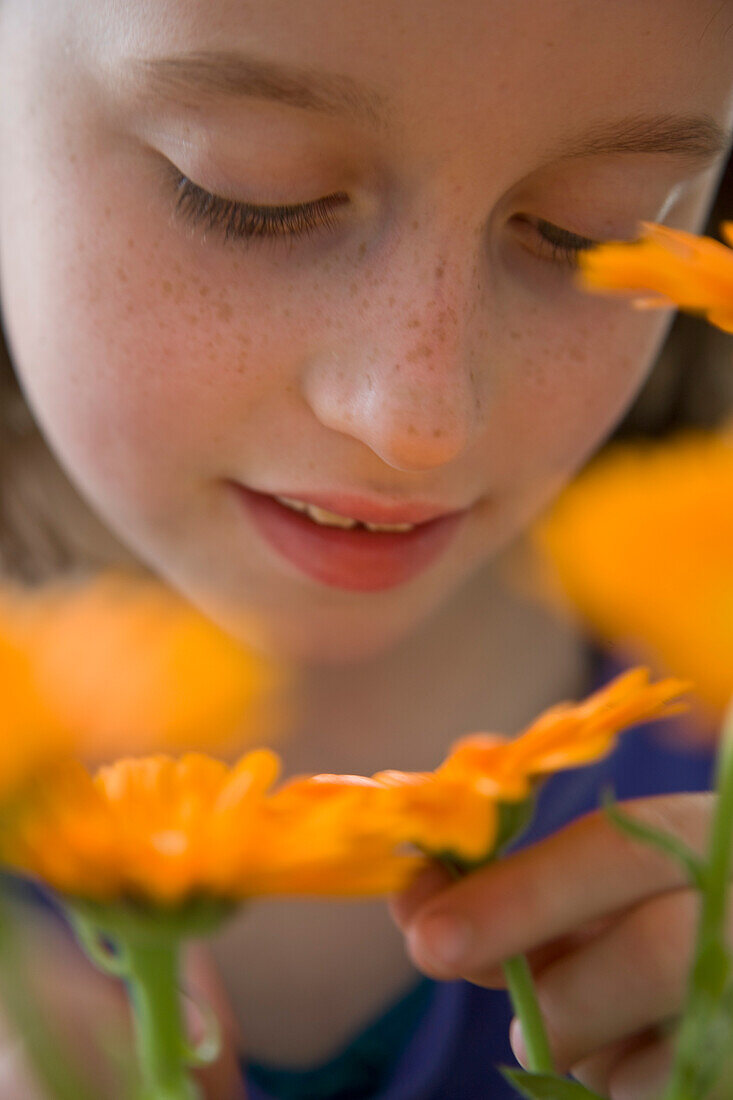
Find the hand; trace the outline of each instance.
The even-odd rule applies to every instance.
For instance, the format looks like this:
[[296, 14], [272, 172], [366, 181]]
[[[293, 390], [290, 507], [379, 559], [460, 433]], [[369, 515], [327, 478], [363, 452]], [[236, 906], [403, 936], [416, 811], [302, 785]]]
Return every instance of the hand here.
[[[96, 970], [57, 921], [33, 911], [29, 916], [21, 906], [23, 926], [31, 925], [30, 941], [34, 965], [32, 980], [49, 1025], [73, 1059], [85, 1072], [85, 1078], [104, 1100], [127, 1100], [115, 1066], [94, 1046], [93, 1037], [99, 1035], [115, 1036], [126, 1051], [130, 1051], [132, 1039], [129, 1008], [121, 984]], [[222, 1030], [223, 1048], [217, 1063], [195, 1073], [207, 1100], [247, 1100], [237, 1061], [238, 1028], [220, 982], [206, 951], [198, 944], [187, 951], [184, 984], [194, 1002], [208, 1003], [215, 1011]], [[25, 1058], [22, 1042], [4, 1018], [0, 1024], [0, 1100], [48, 1100]], [[196, 1010], [186, 1001], [190, 1037], [195, 1044], [200, 1038], [201, 1021]]]
[[[659, 1093], [671, 1066], [675, 1021], [682, 1009], [693, 952], [700, 895], [689, 887], [678, 864], [651, 847], [629, 838], [610, 822], [600, 809], [569, 823], [562, 830], [457, 882], [437, 865], [423, 872], [411, 887], [390, 902], [393, 917], [406, 936], [408, 950], [415, 964], [430, 976], [442, 979], [463, 978], [479, 986], [505, 987], [500, 962], [516, 954], [527, 954], [558, 1073], [571, 1073], [585, 1085], [614, 1100], [649, 1100]], [[619, 805], [642, 822], [676, 835], [701, 856], [705, 853], [715, 794], [707, 792], [634, 799]], [[525, 1055], [514, 1020], [510, 1034], [516, 1058], [526, 1067]]]

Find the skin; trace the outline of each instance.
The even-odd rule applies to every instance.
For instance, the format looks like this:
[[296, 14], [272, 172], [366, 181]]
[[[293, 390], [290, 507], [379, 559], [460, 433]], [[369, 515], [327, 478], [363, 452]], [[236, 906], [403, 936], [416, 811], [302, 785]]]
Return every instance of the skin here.
[[[699, 232], [715, 190], [723, 158], [703, 168], [667, 153], [548, 158], [550, 149], [595, 121], [643, 112], [707, 113], [730, 133], [733, 117], [729, 2], [668, 0], [662, 24], [655, 0], [562, 0], [336, 3], [331, 0], [131, 0], [120, 6], [85, 0], [0, 0], [0, 296], [14, 363], [44, 435], [79, 491], [124, 544], [233, 633], [294, 659], [322, 692], [335, 663], [347, 662], [345, 699], [356, 714], [394, 663], [425, 647], [426, 669], [460, 665], [476, 639], [468, 590], [485, 590], [492, 563], [589, 455], [624, 412], [651, 366], [671, 320], [666, 313], [635, 313], [625, 302], [581, 293], [532, 222], [538, 218], [590, 239], [633, 238], [640, 218]], [[554, 1042], [562, 1062], [616, 1100], [653, 1095], [641, 1059], [663, 1059], [663, 1045], [643, 1038], [650, 1025], [676, 1012], [692, 902], [667, 865], [654, 865], [594, 814], [456, 887], [432, 877], [394, 905], [416, 966], [438, 974], [428, 915], [459, 913], [471, 922], [475, 946], [447, 975], [495, 983], [498, 960], [531, 949]], [[473, 505], [464, 529], [441, 559], [409, 584], [367, 596], [319, 586], [274, 557], [241, 516], [221, 483], [228, 476], [265, 491], [359, 490], [394, 500], [428, 499], [447, 509]], [[166, 106], [135, 87], [128, 58], [219, 47], [236, 45], [292, 65], [347, 75], [391, 106], [382, 126], [255, 100]], [[246, 202], [298, 204], [343, 190], [350, 201], [335, 213], [335, 229], [290, 242], [228, 243], [177, 218], [166, 159], [204, 188]], [[639, 813], [668, 815], [689, 843], [704, 833], [710, 799], [689, 795], [635, 801]], [[387, 687], [391, 723], [369, 746], [382, 752], [406, 714], [405, 746], [420, 746], [413, 700]], [[434, 742], [467, 714], [447, 692], [435, 718]], [[311, 714], [330, 737], [337, 722], [324, 701]]]

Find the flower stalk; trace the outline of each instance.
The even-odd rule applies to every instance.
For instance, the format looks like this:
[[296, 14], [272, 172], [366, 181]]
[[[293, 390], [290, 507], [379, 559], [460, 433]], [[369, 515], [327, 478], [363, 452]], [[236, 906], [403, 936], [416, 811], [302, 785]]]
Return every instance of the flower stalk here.
[[[536, 1073], [554, 1073], [554, 1064], [544, 1023], [538, 1003], [532, 975], [526, 956], [518, 954], [502, 962], [502, 969], [507, 982], [507, 989], [514, 1013], [521, 1025], [529, 1071]], [[458, 880], [472, 869], [459, 859], [444, 853], [438, 861]], [[534, 807], [533, 799], [528, 799], [521, 814], [516, 817], [516, 838], [523, 825], [528, 824]], [[488, 865], [499, 852], [498, 846], [486, 859], [477, 865]]]
[[527, 1055], [527, 1062], [529, 1070], [536, 1073], [552, 1073], [555, 1069], [544, 1023], [538, 1004], [532, 976], [526, 956], [519, 954], [505, 961], [502, 968], [506, 979], [509, 994], [514, 1012], [521, 1025], [523, 1040]]
[[178, 983], [180, 945], [176, 940], [158, 938], [127, 944], [127, 978], [133, 1010], [138, 1058], [143, 1080], [141, 1100], [201, 1100], [201, 1094], [187, 1069], [187, 1046]]
[[[711, 825], [707, 860], [703, 869], [704, 886], [687, 1001], [678, 1032], [672, 1072], [662, 1100], [687, 1100], [689, 1096], [699, 1097], [707, 1095], [720, 1071], [721, 1063], [730, 1047], [733, 1018], [731, 1011], [733, 961], [727, 946], [727, 918], [731, 872], [733, 866], [733, 702], [728, 710], [716, 763], [716, 783], [717, 799]], [[709, 1052], [706, 1058], [701, 1057], [703, 1050]]]

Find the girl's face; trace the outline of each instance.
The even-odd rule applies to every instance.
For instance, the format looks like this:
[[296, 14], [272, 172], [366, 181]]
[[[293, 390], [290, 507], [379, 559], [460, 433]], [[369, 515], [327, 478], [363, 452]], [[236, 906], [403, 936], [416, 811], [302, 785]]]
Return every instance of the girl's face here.
[[[420, 0], [125, 0], [0, 0], [0, 299], [14, 363], [43, 431], [80, 491], [133, 551], [226, 626], [246, 636], [254, 616], [269, 645], [308, 661], [353, 660], [385, 648], [412, 629], [527, 524], [618, 420], [645, 376], [668, 328], [669, 312], [634, 312], [624, 300], [587, 295], [573, 285], [570, 250], [576, 239], [634, 238], [640, 218], [699, 232], [718, 178], [733, 117], [733, 5], [713, 0]], [[345, 517], [418, 526], [406, 533], [323, 527], [266, 494], [309, 501]]]

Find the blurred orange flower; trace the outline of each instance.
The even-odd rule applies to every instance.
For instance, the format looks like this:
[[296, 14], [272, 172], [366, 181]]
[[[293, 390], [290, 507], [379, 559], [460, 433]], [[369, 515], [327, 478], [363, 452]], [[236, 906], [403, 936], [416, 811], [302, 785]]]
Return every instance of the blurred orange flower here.
[[690, 678], [710, 720], [717, 723], [733, 691], [733, 429], [722, 432], [687, 432], [668, 442], [616, 445], [594, 462], [562, 495], [535, 527], [531, 537], [538, 554], [533, 583], [536, 591], [567, 612], [572, 607], [599, 636], [673, 674]]
[[237, 643], [175, 592], [147, 575], [111, 569], [84, 581], [58, 581], [33, 590], [7, 584], [0, 592], [0, 606], [19, 646], [26, 650], [34, 666], [36, 682], [48, 707], [73, 734], [79, 752], [98, 759], [156, 749], [230, 747], [241, 750], [242, 743], [272, 740], [286, 721], [286, 669]]
[[130, 901], [174, 908], [194, 899], [235, 900], [265, 894], [383, 894], [403, 887], [423, 862], [416, 856], [395, 854], [393, 838], [362, 823], [362, 807], [343, 800], [332, 806], [279, 803], [266, 795], [280, 768], [277, 755], [264, 749], [248, 753], [234, 767], [200, 754], [187, 754], [177, 761], [164, 755], [124, 760], [102, 768], [93, 776], [77, 762], [64, 762], [10, 818], [0, 838], [1, 862], [20, 872], [36, 877], [67, 897], [89, 901]]
[[4, 802], [11, 797], [35, 774], [57, 760], [69, 748], [70, 740], [65, 729], [47, 709], [35, 683], [33, 668], [26, 652], [9, 636], [3, 623], [0, 627], [0, 712], [2, 716], [0, 728], [0, 802]]
[[[652, 292], [657, 296], [637, 298], [632, 304], [639, 309], [678, 307], [703, 316], [712, 324], [727, 332], [733, 333], [733, 250], [715, 239], [647, 222], [640, 222], [644, 234], [638, 240], [630, 242], [609, 242], [580, 253], [576, 281], [585, 290], [605, 292]], [[728, 244], [733, 245], [733, 222], [722, 222], [721, 233]]]
[[67, 760], [48, 773], [7, 819], [0, 837], [0, 863], [37, 877], [65, 896], [86, 901], [130, 901], [174, 908], [195, 900], [232, 901], [265, 894], [363, 895], [389, 893], [404, 888], [425, 862], [425, 854], [471, 861], [485, 860], [506, 837], [506, 805], [531, 799], [534, 780], [543, 774], [595, 760], [611, 749], [621, 728], [683, 709], [677, 699], [688, 685], [672, 679], [650, 684], [646, 668], [629, 671], [579, 703], [564, 702], [550, 708], [514, 740], [488, 733], [462, 737], [435, 772], [382, 771], [371, 777], [325, 774], [295, 778], [272, 791], [280, 766], [278, 755], [267, 749], [253, 750], [232, 767], [201, 754], [124, 759], [93, 774], [79, 763]]

